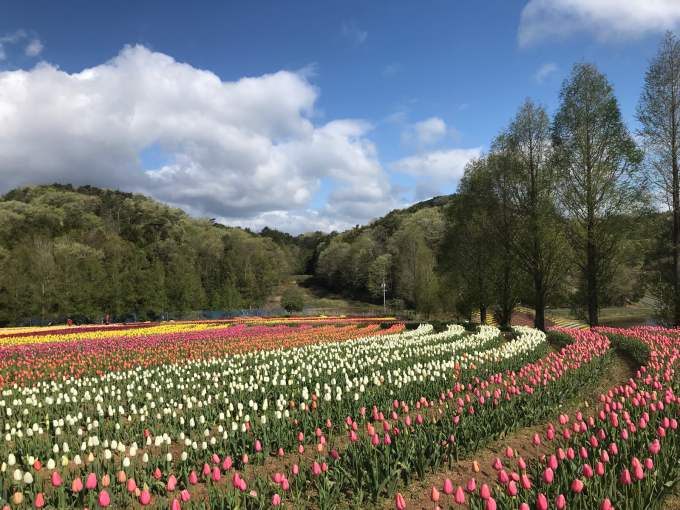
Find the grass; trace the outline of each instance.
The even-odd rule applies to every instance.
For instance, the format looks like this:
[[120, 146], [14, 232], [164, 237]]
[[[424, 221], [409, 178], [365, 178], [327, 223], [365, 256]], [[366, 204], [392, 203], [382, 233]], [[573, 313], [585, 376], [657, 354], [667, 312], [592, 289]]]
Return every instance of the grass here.
[[264, 307], [271, 308], [279, 307], [283, 293], [288, 289], [296, 287], [301, 290], [304, 296], [304, 300], [305, 306], [311, 306], [317, 309], [357, 311], [369, 311], [382, 312], [383, 307], [380, 305], [349, 299], [333, 292], [319, 284], [315, 278], [309, 275], [292, 275], [287, 281], [273, 289], [272, 295]]

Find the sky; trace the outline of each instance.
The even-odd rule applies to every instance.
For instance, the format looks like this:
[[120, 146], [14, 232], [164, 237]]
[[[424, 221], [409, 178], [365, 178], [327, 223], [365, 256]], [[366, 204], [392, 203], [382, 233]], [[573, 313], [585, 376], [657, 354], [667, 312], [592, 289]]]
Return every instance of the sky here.
[[544, 104], [551, 113], [557, 109], [559, 88], [577, 61], [595, 62], [612, 83], [629, 129], [636, 130], [635, 111], [646, 70], [665, 31], [680, 29], [679, 0], [570, 0], [272, 1], [72, 1], [66, 2], [5, 0], [0, 10], [0, 194], [24, 184], [69, 183], [140, 192], [199, 217], [209, 217], [227, 225], [249, 227], [257, 231], [266, 225], [295, 235], [312, 230], [341, 231], [419, 201], [454, 192], [467, 162], [487, 149], [527, 97]]

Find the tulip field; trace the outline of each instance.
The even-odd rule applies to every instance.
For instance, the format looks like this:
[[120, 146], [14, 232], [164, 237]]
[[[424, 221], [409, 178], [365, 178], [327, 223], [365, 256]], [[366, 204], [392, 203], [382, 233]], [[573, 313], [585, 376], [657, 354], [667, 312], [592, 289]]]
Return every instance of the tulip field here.
[[[408, 488], [462, 465], [472, 466], [466, 487], [454, 487], [449, 480], [430, 490], [432, 509], [659, 509], [680, 473], [677, 421], [680, 406], [675, 369], [680, 331], [656, 328], [579, 330], [558, 329], [566, 345], [556, 349], [542, 331], [518, 326], [508, 336], [491, 326], [481, 326], [473, 334], [454, 324], [438, 333], [429, 324], [412, 328], [386, 319], [332, 318], [250, 320], [0, 331], [0, 423], [4, 436], [0, 442], [0, 508], [99, 509], [264, 509], [409, 508]], [[603, 395], [586, 412], [556, 417], [556, 409], [599, 378], [617, 350], [640, 361], [637, 377]], [[535, 434], [536, 455], [525, 459], [510, 447], [487, 468], [499, 473], [495, 485], [476, 484], [476, 455], [483, 447], [522, 428], [545, 423], [544, 434]]]

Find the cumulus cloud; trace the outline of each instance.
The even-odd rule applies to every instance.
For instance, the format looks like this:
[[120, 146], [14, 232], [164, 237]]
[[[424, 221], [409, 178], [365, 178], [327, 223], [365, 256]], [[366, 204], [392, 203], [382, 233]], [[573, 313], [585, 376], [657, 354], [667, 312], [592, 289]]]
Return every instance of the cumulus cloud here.
[[[169, 56], [138, 46], [124, 48], [117, 57], [103, 64], [71, 75], [43, 62], [31, 70], [0, 72], [0, 192], [28, 182], [67, 182], [141, 191], [198, 215], [209, 215], [230, 223], [256, 227], [267, 219], [280, 219], [275, 226], [307, 220], [309, 225], [353, 225], [384, 213], [396, 205], [387, 177], [379, 162], [374, 144], [365, 136], [372, 126], [360, 120], [336, 120], [316, 127], [310, 120], [319, 91], [301, 73], [281, 72], [224, 83], [216, 74], [177, 62]], [[325, 176], [339, 184], [329, 195], [325, 209], [311, 213], [306, 210]], [[142, 168], [139, 152], [148, 147], [160, 147], [168, 163], [158, 168]]]
[[545, 63], [533, 76], [534, 81], [540, 84], [551, 74], [557, 71], [557, 65], [554, 63]]
[[437, 151], [404, 158], [395, 162], [390, 165], [393, 170], [398, 172], [416, 177], [430, 177], [440, 182], [447, 182], [458, 181], [463, 175], [465, 166], [467, 162], [481, 154], [482, 149], [481, 148], [463, 149], [453, 149]]
[[403, 131], [401, 135], [401, 141], [403, 145], [421, 151], [428, 146], [440, 141], [447, 136], [456, 139], [461, 137], [462, 133], [451, 127], [447, 127], [446, 123], [438, 117], [433, 117], [414, 124]]
[[359, 29], [355, 22], [346, 22], [342, 24], [341, 31], [341, 35], [346, 39], [353, 44], [357, 46], [365, 42], [368, 36], [368, 31]]
[[529, 46], [544, 39], [555, 38], [566, 38], [574, 33], [587, 31], [591, 33], [600, 41], [635, 39], [651, 32], [657, 33], [676, 28], [680, 21], [680, 2], [676, 0], [593, 0], [530, 0], [522, 11], [518, 35], [519, 46]]

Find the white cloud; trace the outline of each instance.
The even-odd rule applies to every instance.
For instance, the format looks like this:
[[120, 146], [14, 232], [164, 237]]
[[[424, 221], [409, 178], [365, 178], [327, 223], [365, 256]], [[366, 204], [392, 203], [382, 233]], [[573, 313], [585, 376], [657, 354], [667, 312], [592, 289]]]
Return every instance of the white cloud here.
[[638, 38], [650, 32], [658, 33], [678, 27], [680, 20], [680, 1], [676, 0], [530, 0], [522, 11], [518, 35], [519, 46], [527, 46], [545, 39], [558, 38], [565, 38], [577, 32], [590, 32], [600, 41], [622, 40]]
[[38, 38], [32, 40], [28, 45], [25, 50], [25, 54], [28, 56], [36, 56], [40, 54], [43, 48], [43, 45]]
[[359, 29], [357, 25], [353, 22], [346, 22], [342, 24], [341, 31], [342, 36], [346, 38], [348, 41], [357, 46], [365, 42], [368, 36], [368, 31]]
[[447, 182], [458, 181], [463, 175], [465, 166], [467, 162], [481, 154], [482, 148], [462, 149], [455, 149], [436, 151], [404, 158], [391, 164], [390, 167], [395, 171], [416, 177], [430, 177], [440, 182]]
[[432, 117], [408, 127], [401, 135], [401, 141], [403, 145], [422, 151], [425, 147], [433, 144], [441, 140], [448, 135], [458, 139], [462, 134], [454, 128], [447, 127], [444, 121], [437, 117]]
[[[70, 75], [49, 64], [38, 64], [32, 71], [0, 71], [0, 192], [28, 182], [67, 182], [141, 191], [197, 214], [226, 219], [235, 224], [256, 226], [266, 219], [280, 219], [280, 225], [306, 218], [308, 224], [360, 223], [385, 212], [396, 205], [385, 171], [380, 165], [374, 144], [365, 136], [372, 126], [360, 120], [336, 120], [317, 127], [310, 120], [319, 91], [300, 74], [286, 71], [224, 83], [214, 73], [198, 69], [141, 46], [125, 47], [118, 56], [99, 66]], [[305, 211], [325, 176], [341, 186], [330, 193], [325, 209], [311, 213]], [[148, 146], [159, 146], [171, 162], [160, 168], [142, 169], [138, 153]]]
[[541, 67], [535, 74], [533, 78], [537, 83], [541, 84], [545, 79], [549, 75], [557, 71], [557, 65], [554, 63], [544, 63]]
[[[31, 35], [26, 30], [20, 29], [0, 37], [0, 60], [4, 60], [7, 56], [3, 45], [16, 43], [21, 40], [29, 38]], [[37, 38], [33, 32], [33, 37], [31, 41], [27, 46], [24, 53], [28, 56], [35, 56], [39, 55], [43, 48], [43, 46], [38, 38]]]

